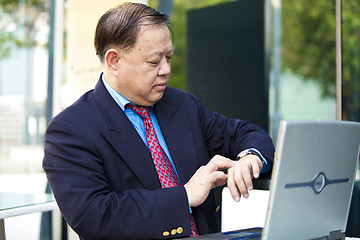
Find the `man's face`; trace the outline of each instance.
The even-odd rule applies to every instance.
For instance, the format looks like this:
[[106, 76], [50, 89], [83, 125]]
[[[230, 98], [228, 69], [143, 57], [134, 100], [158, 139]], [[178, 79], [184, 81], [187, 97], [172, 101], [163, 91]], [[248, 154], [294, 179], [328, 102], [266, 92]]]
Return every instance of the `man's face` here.
[[158, 25], [156, 26], [145, 26], [141, 27], [138, 37], [132, 49], [122, 52], [120, 60], [118, 62], [118, 66], [116, 90], [134, 104], [145, 106], [151, 106], [161, 99], [168, 82], [170, 76], [171, 70], [170, 62], [173, 55], [174, 49], [171, 39], [170, 33], [166, 25]]

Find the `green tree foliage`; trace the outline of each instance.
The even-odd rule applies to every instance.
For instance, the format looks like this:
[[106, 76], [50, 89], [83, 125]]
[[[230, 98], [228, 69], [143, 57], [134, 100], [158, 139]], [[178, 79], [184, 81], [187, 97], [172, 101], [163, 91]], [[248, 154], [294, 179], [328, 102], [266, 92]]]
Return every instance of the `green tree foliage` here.
[[[282, 58], [283, 68], [291, 69], [296, 74], [301, 76], [306, 80], [314, 81], [318, 83], [322, 90], [322, 97], [335, 97], [336, 85], [336, 20], [335, 1], [321, 0], [284, 0], [282, 3]], [[360, 50], [359, 46], [360, 32], [360, 1], [346, 0], [342, 0], [342, 74], [343, 82], [342, 86], [343, 90], [343, 118], [350, 120], [359, 120], [359, 112], [357, 117], [352, 115], [359, 110], [359, 90]]]
[[0, 0], [0, 11], [1, 15], [0, 22], [0, 59], [4, 58], [10, 55], [12, 49], [15, 48], [33, 46], [41, 44], [36, 41], [37, 23], [42, 20], [48, 21], [49, 7], [49, 1], [45, 0]]
[[328, 97], [335, 97], [336, 69], [336, 44], [335, 11], [335, 1], [319, 0], [315, 1], [309, 0], [292, 0], [290, 1], [282, 1], [282, 63], [282, 67], [290, 69], [296, 74], [301, 76], [306, 80], [313, 80], [318, 82], [322, 88], [322, 95]]

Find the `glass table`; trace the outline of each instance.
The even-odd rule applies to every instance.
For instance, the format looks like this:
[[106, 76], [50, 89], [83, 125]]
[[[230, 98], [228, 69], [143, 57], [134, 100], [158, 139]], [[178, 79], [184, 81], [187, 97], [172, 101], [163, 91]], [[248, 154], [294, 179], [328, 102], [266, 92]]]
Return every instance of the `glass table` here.
[[43, 212], [50, 211], [54, 210], [58, 208], [57, 204], [52, 194], [32, 194], [10, 193], [0, 193], [0, 240], [5, 240], [5, 232], [4, 219], [10, 217], [33, 213], [38, 212]]

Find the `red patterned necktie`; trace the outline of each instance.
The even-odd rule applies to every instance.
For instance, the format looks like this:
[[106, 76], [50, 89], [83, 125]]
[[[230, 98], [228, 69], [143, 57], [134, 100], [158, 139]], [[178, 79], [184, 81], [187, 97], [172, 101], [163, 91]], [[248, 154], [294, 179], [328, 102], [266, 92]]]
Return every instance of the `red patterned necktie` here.
[[[179, 186], [180, 182], [168, 157], [160, 145], [158, 140], [149, 114], [149, 110], [147, 107], [137, 106], [131, 104], [127, 104], [124, 108], [130, 108], [142, 118], [144, 123], [145, 131], [146, 136], [155, 167], [163, 189], [164, 188]], [[191, 227], [192, 235], [197, 237], [198, 233], [197, 228], [192, 214], [190, 214]]]

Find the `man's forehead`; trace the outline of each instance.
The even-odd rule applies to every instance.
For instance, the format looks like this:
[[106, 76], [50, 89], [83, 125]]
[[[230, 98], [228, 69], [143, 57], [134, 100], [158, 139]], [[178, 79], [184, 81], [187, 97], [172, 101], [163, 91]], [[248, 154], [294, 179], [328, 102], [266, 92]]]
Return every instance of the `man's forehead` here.
[[170, 36], [170, 32], [166, 25], [157, 25], [153, 26], [142, 26], [139, 31], [139, 35], [138, 35], [134, 45], [131, 50], [132, 51], [137, 52], [143, 55], [144, 54], [147, 56], [156, 56], [161, 55], [168, 54], [173, 52], [175, 47], [173, 46], [172, 41]]

